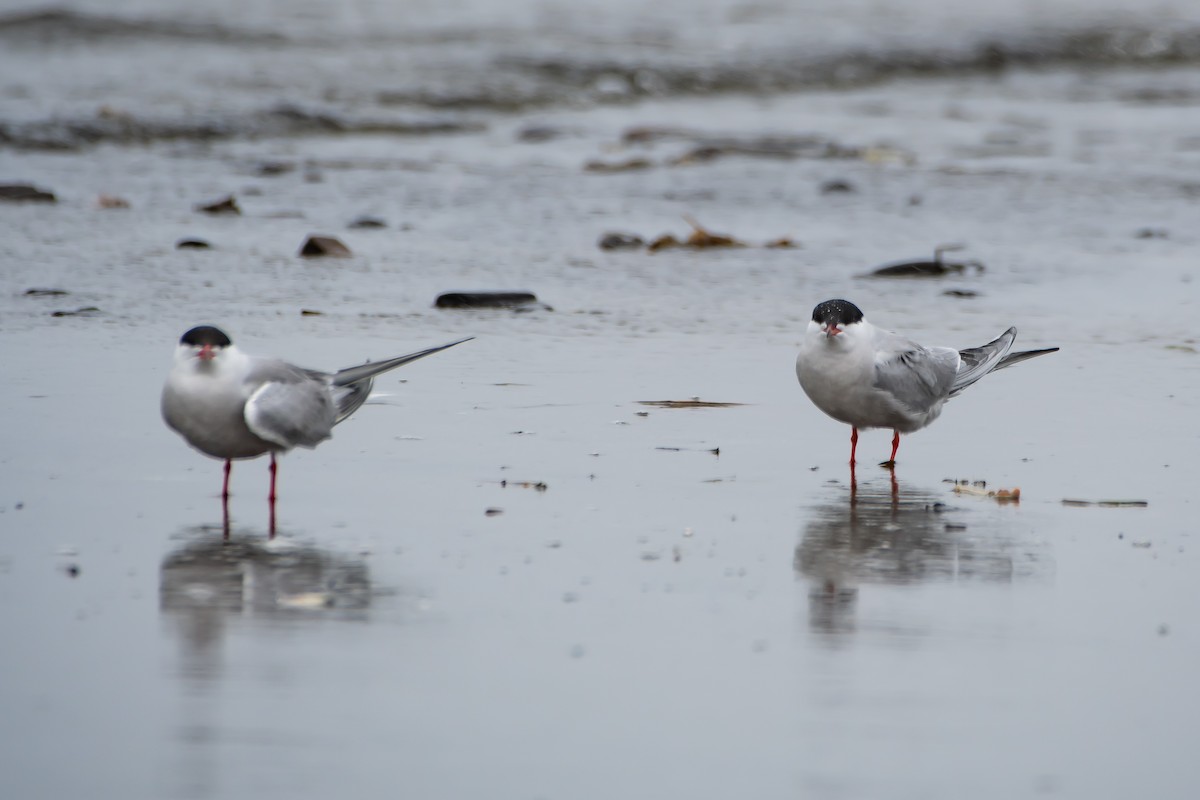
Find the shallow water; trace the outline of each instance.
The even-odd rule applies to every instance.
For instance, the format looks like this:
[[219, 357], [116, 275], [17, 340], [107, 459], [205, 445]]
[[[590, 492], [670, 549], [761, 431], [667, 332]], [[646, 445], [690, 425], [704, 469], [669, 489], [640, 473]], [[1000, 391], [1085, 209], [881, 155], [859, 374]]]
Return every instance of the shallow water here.
[[[1195, 70], [1093, 62], [789, 92], [680, 92], [628, 102], [554, 103], [453, 118], [478, 126], [457, 134], [325, 133], [168, 138], [130, 146], [120, 136], [60, 151], [11, 143], [0, 150], [0, 176], [53, 189], [55, 206], [1, 204], [0, 348], [7, 369], [0, 446], [0, 795], [177, 798], [360, 795], [551, 797], [1193, 797], [1200, 783], [1194, 760], [1197, 591], [1192, 457], [1200, 392], [1194, 226], [1200, 183]], [[266, 463], [235, 465], [232, 543], [221, 543], [218, 463], [191, 452], [158, 419], [158, 392], [179, 333], [202, 321], [224, 325], [244, 349], [327, 369], [474, 335], [474, 341], [378, 380], [381, 397], [339, 427], [332, 441], [281, 460], [278, 539], [266, 540]], [[848, 431], [810, 407], [791, 366], [813, 304], [834, 295], [853, 298], [875, 322], [932, 344], [976, 345], [1015, 323], [1020, 345], [1063, 350], [988, 378], [948, 405], [941, 420], [902, 442], [895, 484], [872, 462], [887, 455], [891, 432], [864, 432], [854, 491], [846, 467]], [[789, 235], [801, 248], [609, 253], [595, 245], [605, 231], [687, 236], [685, 214], [754, 245]], [[859, 276], [895, 258], [927, 257], [941, 243], [960, 243], [986, 270], [937, 280], [877, 280]], [[804, 134], [832, 144], [839, 157], [732, 155], [671, 165], [699, 145]], [[450, 312], [431, 307], [439, 291], [529, 288], [554, 310]], [[302, 57], [330, 8], [313, 2], [278, 24], [287, 58]], [[222, 48], [234, 73], [264, 59], [262, 43], [200, 33], [201, 46]], [[523, 48], [534, 31], [576, 30], [513, 17], [507, 29], [480, 11], [489, 58], [506, 29]], [[301, 260], [295, 253], [312, 232], [335, 233], [355, 252], [350, 260]], [[85, 107], [96, 96], [87, 81], [129, 64], [74, 43], [73, 52], [97, 70], [71, 78]], [[124, 5], [121, 17], [193, 25], [214, 20], [150, 3]], [[1019, 505], [952, 493], [948, 478], [1022, 490]], [[228, 108], [267, 109], [279, 92], [270, 80], [224, 98]], [[192, 206], [233, 193], [244, 210], [237, 218], [199, 215]], [[270, 10], [253, 4], [221, 30], [269, 30]], [[697, 52], [715, 34], [701, 13], [675, 34]], [[684, 129], [685, 135], [637, 145], [622, 134], [643, 125]], [[696, 397], [744, 406], [667, 410], [639, 402]], [[187, 85], [164, 72], [163, 117], [174, 119]], [[7, 94], [3, 121], [55, 120]], [[585, 163], [647, 158], [647, 169], [599, 175]], [[1061, 500], [1145, 499], [1146, 508], [1068, 507]], [[787, 34], [767, 24], [734, 33], [777, 43]], [[624, 35], [637, 26], [619, 9], [599, 20]], [[161, 59], [173, 45], [139, 31], [134, 38]], [[437, 52], [462, 75], [473, 66], [452, 47]], [[848, 9], [849, 49], [870, 26]], [[347, 230], [364, 213], [386, 220], [384, 230]], [[126, 210], [97, 209], [101, 192], [129, 200]], [[175, 250], [190, 235], [213, 242], [209, 251]], [[952, 15], [938, 24], [976, 32], [982, 24]], [[56, 76], [23, 79], [49, 98]], [[153, 83], [126, 89], [141, 110]], [[548, 36], [544, 47], [567, 51], [574, 38]], [[553, 135], [533, 144], [521, 133], [536, 125]], [[850, 182], [853, 192], [821, 193], [829, 180]], [[31, 287], [64, 289], [68, 295], [26, 296]]]

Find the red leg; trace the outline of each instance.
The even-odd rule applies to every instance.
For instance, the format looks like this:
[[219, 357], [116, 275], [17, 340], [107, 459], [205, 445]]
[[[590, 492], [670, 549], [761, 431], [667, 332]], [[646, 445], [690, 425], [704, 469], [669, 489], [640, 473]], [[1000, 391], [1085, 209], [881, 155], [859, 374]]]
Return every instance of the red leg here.
[[858, 433], [857, 428], [852, 426], [851, 445], [852, 445], [851, 449], [850, 464], [852, 467], [856, 462], [856, 449], [858, 438]]
[[224, 465], [224, 475], [222, 495], [223, 529], [223, 533], [224, 539], [228, 540], [230, 535], [229, 498], [229, 485], [232, 463], [231, 459], [226, 459]]
[[273, 538], [275, 534], [275, 513], [276, 491], [277, 463], [274, 453], [270, 453], [270, 474], [269, 507], [269, 538]]
[[890, 460], [888, 461], [894, 465], [900, 441], [900, 434], [898, 430], [894, 430], [894, 434], [892, 442], [892, 448]]

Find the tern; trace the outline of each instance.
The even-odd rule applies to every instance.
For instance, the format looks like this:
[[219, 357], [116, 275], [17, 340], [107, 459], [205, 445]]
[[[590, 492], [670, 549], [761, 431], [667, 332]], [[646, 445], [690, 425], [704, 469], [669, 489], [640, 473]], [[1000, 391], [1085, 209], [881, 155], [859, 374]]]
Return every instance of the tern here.
[[166, 379], [161, 398], [163, 421], [198, 451], [224, 461], [223, 503], [228, 531], [229, 480], [233, 461], [270, 455], [270, 514], [272, 535], [274, 531], [277, 467], [276, 456], [297, 447], [313, 448], [331, 436], [333, 427], [354, 413], [368, 399], [375, 376], [467, 341], [472, 337], [382, 361], [365, 363], [330, 373], [303, 368], [278, 359], [251, 356], [241, 351], [220, 328], [203, 324], [184, 332], [176, 348], [174, 365]]
[[894, 433], [890, 459], [882, 466], [894, 467], [901, 433], [911, 433], [931, 424], [939, 415], [945, 402], [990, 373], [1040, 355], [1056, 352], [1058, 347], [1010, 353], [1017, 332], [1014, 326], [986, 345], [962, 350], [946, 347], [925, 347], [902, 336], [871, 325], [857, 306], [841, 298], [818, 303], [807, 327], [796, 362], [796, 371], [801, 386], [812, 402], [827, 415], [852, 427], [850, 466], [854, 467], [859, 428], [891, 428]]

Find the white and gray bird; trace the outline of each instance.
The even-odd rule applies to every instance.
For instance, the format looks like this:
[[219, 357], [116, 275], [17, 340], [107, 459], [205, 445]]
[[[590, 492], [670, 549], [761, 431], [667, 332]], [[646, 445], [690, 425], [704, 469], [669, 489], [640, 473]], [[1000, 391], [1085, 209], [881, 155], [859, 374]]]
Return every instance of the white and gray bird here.
[[166, 380], [161, 397], [161, 411], [166, 424], [200, 452], [225, 461], [222, 499], [227, 503], [232, 461], [270, 454], [271, 485], [269, 497], [273, 530], [277, 455], [298, 447], [312, 448], [331, 437], [333, 427], [351, 415], [368, 399], [375, 376], [469, 340], [471, 337], [383, 361], [369, 362], [330, 373], [302, 368], [278, 359], [257, 357], [242, 352], [221, 329], [204, 324], [184, 332], [176, 349], [174, 365]]
[[899, 335], [871, 325], [857, 306], [847, 300], [835, 299], [818, 304], [807, 327], [796, 363], [796, 372], [803, 390], [818, 408], [831, 417], [852, 426], [850, 465], [854, 465], [859, 428], [891, 428], [894, 432], [891, 457], [884, 465], [893, 466], [901, 433], [911, 433], [932, 423], [940, 414], [944, 403], [989, 373], [1043, 354], [1058, 351], [1058, 347], [1010, 353], [1017, 332], [1014, 326], [986, 345], [959, 351], [948, 347], [925, 347]]

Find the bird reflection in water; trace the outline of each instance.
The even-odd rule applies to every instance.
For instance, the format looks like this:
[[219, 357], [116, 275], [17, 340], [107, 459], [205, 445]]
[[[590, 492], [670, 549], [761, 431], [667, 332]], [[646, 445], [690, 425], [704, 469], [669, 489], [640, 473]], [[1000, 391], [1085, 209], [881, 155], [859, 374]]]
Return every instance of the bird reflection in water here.
[[[225, 674], [224, 642], [230, 631], [252, 626], [302, 630], [318, 619], [367, 620], [373, 594], [367, 567], [362, 558], [331, 552], [284, 537], [268, 540], [262, 532], [206, 526], [184, 530], [179, 537], [184, 543], [164, 557], [160, 570], [160, 609], [164, 619], [180, 638], [181, 651], [177, 673], [181, 687], [173, 735], [179, 749], [167, 772], [172, 786], [165, 796], [223, 797], [221, 782], [222, 769], [221, 747], [232, 735], [218, 699], [237, 691]], [[269, 742], [278, 734], [267, 729], [257, 734]]]
[[888, 469], [886, 480], [851, 481], [849, 487], [836, 488], [842, 499], [815, 507], [794, 553], [794, 570], [809, 581], [809, 624], [814, 631], [836, 634], [852, 633], [857, 627], [856, 612], [860, 587], [870, 584], [897, 585], [936, 581], [979, 580], [991, 582], [1010, 582], [1019, 571], [1035, 572], [1041, 560], [1035, 549], [1019, 552], [1012, 532], [1011, 509], [984, 507], [972, 511], [948, 506], [932, 492], [905, 487], [902, 493], [893, 470]]
[[282, 619], [318, 612], [350, 619], [364, 619], [372, 596], [367, 566], [361, 558], [335, 553], [286, 538], [268, 540], [257, 532], [230, 532], [225, 528], [205, 527], [185, 530], [186, 544], [165, 556], [160, 569], [160, 609], [177, 625], [185, 646], [185, 672], [213, 677], [219, 672], [220, 643], [228, 618], [260, 616]]

